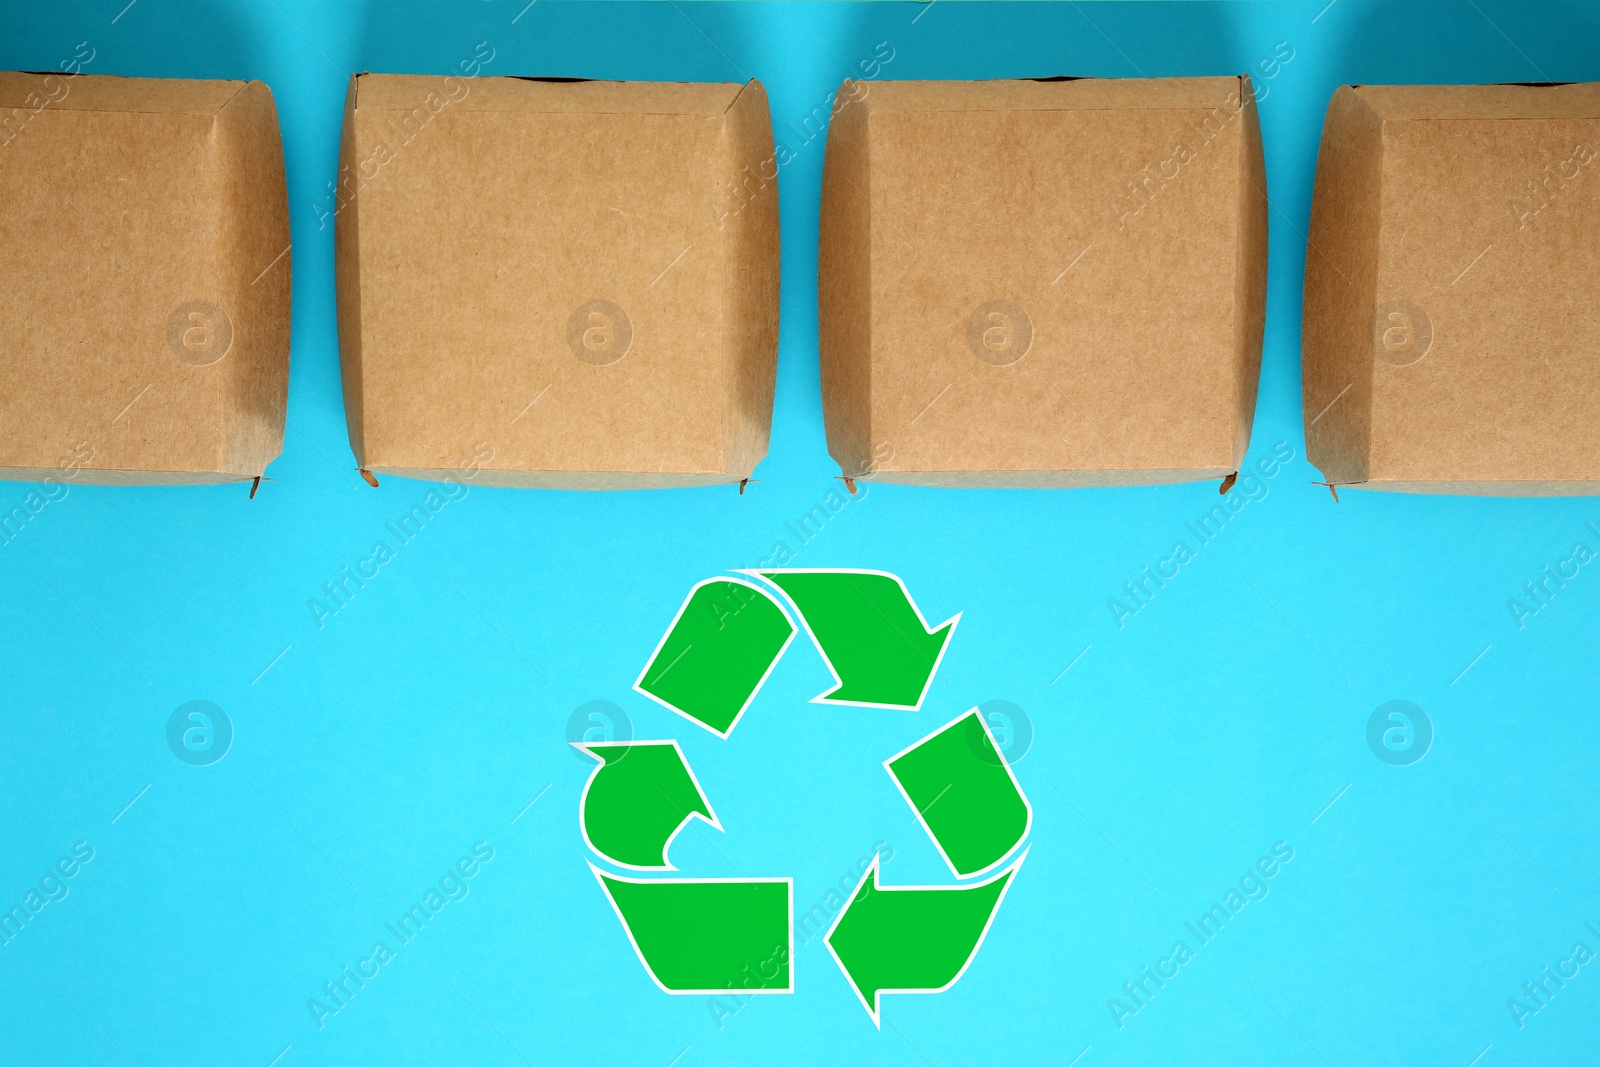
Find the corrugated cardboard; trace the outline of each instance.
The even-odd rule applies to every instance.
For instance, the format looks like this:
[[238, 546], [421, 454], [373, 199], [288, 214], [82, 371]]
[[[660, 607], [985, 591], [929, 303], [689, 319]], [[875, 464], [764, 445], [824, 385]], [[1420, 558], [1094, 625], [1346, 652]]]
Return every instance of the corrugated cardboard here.
[[352, 79], [347, 98], [336, 231], [341, 355], [351, 445], [362, 468], [428, 479], [470, 473], [479, 484], [601, 489], [712, 484], [745, 480], [766, 451], [774, 387], [778, 305], [778, 215], [770, 118], [763, 86], [365, 75]]
[[1159, 483], [1222, 477], [1236, 471], [1248, 443], [1258, 381], [1265, 289], [1267, 210], [1259, 127], [1248, 78], [845, 83], [837, 95], [846, 101], [830, 127], [825, 167], [819, 269], [822, 382], [829, 448], [847, 478], [957, 486], [1075, 486]]
[[288, 374], [290, 318], [289, 222], [281, 144], [272, 92], [261, 82], [136, 79], [85, 75], [0, 73], [0, 275], [7, 283], [0, 291], [0, 477], [37, 480], [69, 472], [77, 481], [116, 484], [204, 483], [257, 478], [281, 449]]
[[1407, 491], [1539, 495], [1600, 492], [1600, 255], [1600, 83], [1551, 86], [1345, 86], [1336, 91], [1327, 112], [1319, 155], [1307, 255], [1303, 331], [1303, 397], [1309, 457], [1332, 485]]

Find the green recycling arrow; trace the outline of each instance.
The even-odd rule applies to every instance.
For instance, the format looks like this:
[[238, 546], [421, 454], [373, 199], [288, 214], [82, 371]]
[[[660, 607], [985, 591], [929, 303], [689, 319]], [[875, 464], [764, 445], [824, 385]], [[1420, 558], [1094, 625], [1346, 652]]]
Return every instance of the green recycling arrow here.
[[1032, 809], [980, 712], [976, 707], [885, 761], [884, 765], [929, 834], [948, 866], [958, 878], [974, 877], [995, 868], [1027, 835], [1031, 826]]
[[726, 739], [795, 634], [793, 623], [767, 591], [743, 579], [714, 578], [695, 584], [634, 686], [637, 691]]
[[959, 613], [931, 631], [900, 578], [886, 572], [867, 570], [790, 569], [754, 572], [780, 589], [791, 602], [838, 683], [812, 702], [918, 710], [960, 617]]
[[[791, 614], [799, 618], [837, 682], [812, 702], [920, 710], [960, 614], [931, 629], [898, 576], [871, 570], [781, 569], [743, 572], [764, 584], [742, 578], [711, 578], [693, 586], [633, 687], [639, 692], [726, 739], [796, 634]], [[936, 993], [951, 987], [970, 965], [1026, 855], [1032, 809], [981, 713], [973, 708], [884, 762], [885, 767], [957, 879], [984, 879], [950, 886], [882, 887], [876, 856], [824, 940], [876, 1025], [883, 993]], [[621, 876], [589, 863], [645, 970], [662, 990], [674, 994], [792, 993], [793, 884], [790, 878], [699, 879]], [[667, 860], [672, 842], [693, 817], [723, 829], [675, 741], [575, 742], [597, 762], [580, 799], [580, 826], [588, 848], [615, 865], [641, 871], [675, 870]]]
[[671, 994], [791, 993], [792, 878], [710, 880], [674, 879], [629, 879], [605, 873], [591, 863], [590, 867], [617, 913], [641, 962], [660, 988]]
[[880, 1027], [879, 996], [885, 993], [939, 993], [951, 987], [966, 970], [982, 942], [1012, 880], [1027, 854], [1025, 850], [1012, 866], [980, 883], [952, 886], [887, 887], [878, 885], [879, 863], [876, 856], [851, 899], [826, 936], [826, 944], [874, 1021]]
[[587, 781], [580, 802], [580, 821], [584, 839], [591, 849], [620, 866], [638, 870], [675, 870], [666, 857], [672, 841], [692, 817], [699, 817], [717, 830], [723, 829], [676, 741], [574, 742], [573, 746], [601, 761]]

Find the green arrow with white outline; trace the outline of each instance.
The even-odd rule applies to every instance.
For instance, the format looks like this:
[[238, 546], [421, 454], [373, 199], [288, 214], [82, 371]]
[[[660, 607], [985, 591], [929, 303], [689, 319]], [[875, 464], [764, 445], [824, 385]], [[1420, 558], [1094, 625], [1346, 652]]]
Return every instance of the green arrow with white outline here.
[[666, 857], [673, 839], [696, 816], [719, 831], [723, 829], [676, 741], [667, 741], [573, 742], [573, 746], [601, 761], [587, 780], [580, 802], [580, 823], [585, 841], [592, 850], [620, 866], [638, 870], [675, 870]]
[[638, 958], [661, 990], [671, 994], [792, 993], [792, 878], [690, 879], [632, 879], [609, 874], [589, 865], [622, 923]]
[[897, 577], [882, 571], [830, 569], [790, 569], [743, 572], [757, 575], [780, 589], [793, 605], [838, 683], [811, 702], [919, 710], [961, 614], [930, 630], [902, 581]]
[[885, 768], [924, 826], [950, 869], [959, 878], [975, 877], [994, 869], [1025, 838], [1031, 827], [1032, 809], [979, 709], [973, 708], [884, 762]]
[[985, 937], [1014, 876], [1027, 855], [1026, 849], [1010, 867], [977, 884], [946, 886], [886, 887], [879, 884], [879, 862], [877, 856], [826, 936], [827, 946], [875, 1023], [881, 1027], [879, 997], [885, 993], [939, 993], [951, 987], [964, 974]]
[[714, 578], [695, 584], [634, 686], [635, 690], [726, 739], [793, 638], [796, 628], [774, 598], [764, 589], [744, 579]]

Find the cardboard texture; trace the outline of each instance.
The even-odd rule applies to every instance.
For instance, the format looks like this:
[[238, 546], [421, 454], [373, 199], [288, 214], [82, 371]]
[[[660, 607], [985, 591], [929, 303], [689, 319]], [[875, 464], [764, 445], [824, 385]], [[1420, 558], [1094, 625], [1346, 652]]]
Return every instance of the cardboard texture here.
[[1600, 83], [1547, 86], [1344, 86], [1333, 95], [1322, 132], [1308, 244], [1303, 319], [1303, 399], [1309, 457], [1332, 485], [1421, 492], [1550, 495], [1600, 492], [1600, 272]]
[[700, 485], [745, 480], [767, 449], [776, 365], [779, 268], [776, 169], [766, 95], [763, 86], [365, 75], [353, 78], [347, 96], [336, 234], [341, 359], [351, 446], [364, 469], [424, 478], [470, 478], [477, 484], [597, 489]]
[[289, 224], [281, 142], [272, 94], [262, 82], [162, 80], [83, 75], [0, 73], [0, 272], [9, 282], [0, 293], [0, 477], [112, 484], [172, 484], [217, 482], [257, 478], [281, 450], [288, 376], [290, 317]]
[[822, 386], [829, 449], [847, 478], [953, 486], [1076, 486], [1150, 484], [1223, 477], [1237, 470], [1248, 443], [1258, 381], [1265, 294], [1267, 210], [1259, 126], [1247, 77], [1132, 80], [1068, 79], [966, 82], [845, 82], [827, 145], [819, 257], [819, 301]]

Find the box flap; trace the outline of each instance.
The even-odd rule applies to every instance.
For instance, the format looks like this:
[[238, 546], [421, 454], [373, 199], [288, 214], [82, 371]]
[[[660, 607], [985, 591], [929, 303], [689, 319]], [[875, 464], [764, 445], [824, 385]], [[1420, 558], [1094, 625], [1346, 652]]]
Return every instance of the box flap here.
[[1222, 105], [1230, 92], [1238, 93], [1238, 76], [1211, 77], [1147, 79], [1024, 79], [969, 81], [896, 81], [857, 83], [856, 96], [870, 91], [873, 112], [914, 111], [1058, 110], [1207, 109]]
[[[0, 72], [0, 108], [34, 107], [38, 100], [47, 100], [52, 110], [166, 114], [210, 114], [218, 111], [247, 85], [243, 81], [128, 78], [118, 76], [94, 75], [39, 74], [16, 72]], [[60, 85], [71, 84], [70, 92], [60, 99]]]
[[1354, 91], [1386, 121], [1419, 121], [1600, 118], [1600, 83], [1572, 83], [1551, 85], [1521, 85], [1513, 84], [1414, 86], [1355, 86]]
[[219, 156], [220, 203], [219, 252], [228, 272], [236, 352], [221, 366], [227, 376], [223, 405], [231, 412], [224, 458], [224, 469], [259, 474], [281, 452], [287, 402], [292, 294], [292, 257], [286, 175], [275, 100], [266, 84], [253, 80], [224, 106], [218, 115], [214, 140]]
[[1371, 309], [1375, 306], [1378, 268], [1379, 196], [1383, 152], [1382, 121], [1363, 95], [1348, 86], [1336, 90], [1326, 114], [1319, 150], [1307, 245], [1302, 314], [1303, 414], [1309, 457], [1331, 483], [1347, 484], [1366, 481], [1369, 471], [1372, 378]]
[[722, 115], [745, 87], [738, 83], [656, 83], [501, 77], [458, 78], [453, 76], [367, 74], [356, 76], [355, 109], [413, 111], [430, 92], [450, 97], [452, 111], [611, 114], [693, 114]]

